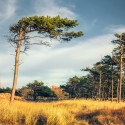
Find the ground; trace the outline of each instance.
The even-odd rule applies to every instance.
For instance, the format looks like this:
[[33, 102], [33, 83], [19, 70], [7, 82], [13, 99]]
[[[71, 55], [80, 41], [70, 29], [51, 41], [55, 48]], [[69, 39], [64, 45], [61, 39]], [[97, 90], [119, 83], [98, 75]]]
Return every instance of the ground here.
[[125, 102], [118, 103], [109, 101], [97, 101], [81, 99], [71, 100], [65, 100], [46, 103], [40, 102], [28, 102], [18, 98], [19, 99], [15, 100], [13, 104], [9, 104], [9, 95], [5, 97], [2, 94], [2, 99], [0, 95], [0, 125], [125, 125]]

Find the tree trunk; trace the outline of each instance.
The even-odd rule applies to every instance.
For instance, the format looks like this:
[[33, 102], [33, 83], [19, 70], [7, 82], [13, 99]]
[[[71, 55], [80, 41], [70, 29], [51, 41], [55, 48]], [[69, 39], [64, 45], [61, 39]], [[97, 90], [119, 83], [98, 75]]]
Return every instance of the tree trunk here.
[[108, 101], [110, 98], [111, 90], [111, 86], [110, 84], [108, 91]]
[[122, 35], [120, 35], [120, 73], [119, 86], [119, 98], [118, 102], [121, 102], [121, 96], [122, 82], [122, 75], [123, 61], [123, 48], [122, 39]]
[[18, 76], [19, 60], [20, 52], [21, 44], [23, 33], [22, 29], [21, 31], [20, 29], [19, 35], [19, 39], [18, 40], [16, 52], [15, 61], [15, 67], [14, 72], [13, 85], [10, 99], [10, 103], [11, 103], [15, 100], [14, 99], [16, 88]]
[[35, 89], [33, 95], [33, 99], [35, 102], [37, 98], [37, 94]]
[[92, 95], [92, 99], [95, 99], [95, 85], [96, 83], [94, 78], [93, 82], [93, 86]]
[[105, 91], [104, 90], [104, 86], [103, 84], [102, 91], [102, 100], [104, 101], [105, 100], [104, 97]]
[[119, 104], [119, 78], [118, 80], [117, 91], [117, 101]]
[[112, 66], [112, 88], [111, 86], [112, 90], [112, 101], [113, 103], [114, 93], [114, 86], [113, 73], [113, 64]]
[[99, 100], [101, 100], [101, 90], [102, 78], [102, 72], [100, 70], [100, 78], [99, 91]]

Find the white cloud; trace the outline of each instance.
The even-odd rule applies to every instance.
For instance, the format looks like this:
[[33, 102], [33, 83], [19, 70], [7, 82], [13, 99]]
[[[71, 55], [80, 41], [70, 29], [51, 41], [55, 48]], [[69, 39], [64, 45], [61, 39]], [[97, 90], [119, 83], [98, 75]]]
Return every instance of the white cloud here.
[[35, 3], [35, 8], [37, 15], [45, 15], [52, 16], [56, 16], [60, 15], [62, 17], [75, 18], [79, 15], [77, 15], [70, 9], [64, 6], [59, 5], [57, 0], [50, 0], [52, 1], [48, 0], [37, 0], [36, 5]]
[[[21, 59], [22, 61], [22, 58], [24, 63], [19, 67], [19, 73], [18, 86], [21, 86], [33, 81], [35, 79], [44, 81], [46, 83], [50, 83], [49, 86], [53, 85], [51, 84], [55, 84], [57, 85], [62, 84], [68, 80], [68, 78], [69, 78], [75, 75], [82, 76], [84, 73], [79, 70], [81, 69], [90, 66], [90, 67], [95, 63], [100, 60], [101, 56], [103, 56], [107, 54], [110, 54], [114, 46], [112, 45], [110, 41], [114, 40], [114, 35], [109, 33], [110, 34], [107, 34], [91, 38], [89, 38], [86, 40], [77, 41], [77, 44], [72, 45], [70, 42], [70, 44], [66, 44], [63, 48], [60, 47], [55, 44], [51, 48], [39, 46], [32, 47], [28, 52], [29, 56], [25, 55], [21, 55]], [[13, 57], [8, 55], [9, 56], [4, 57], [4, 55], [0, 55], [0, 57], [4, 60], [1, 60], [0, 65], [4, 70], [4, 75], [2, 70], [0, 73], [2, 76], [2, 82], [7, 84], [11, 86], [12, 84], [13, 73], [11, 69], [10, 68], [10, 63], [12, 67], [14, 64], [14, 59]], [[69, 45], [71, 44], [72, 46]]]
[[15, 14], [16, 6], [15, 7], [16, 1], [17, 0], [3, 0], [5, 1], [0, 1], [0, 22], [2, 22], [8, 19]]
[[20, 83], [27, 83], [29, 79], [30, 80], [29, 82], [34, 80], [35, 79], [42, 80], [47, 83], [50, 83], [50, 85], [55, 84], [60, 84], [66, 82], [68, 78], [69, 78], [75, 75], [82, 76], [83, 74], [84, 73], [79, 70], [88, 66], [92, 66], [95, 62], [100, 60], [101, 56], [103, 56], [107, 54], [110, 54], [114, 46], [112, 45], [110, 41], [112, 41], [114, 37], [112, 34], [104, 34], [106, 35], [99, 36], [85, 40], [79, 41], [78, 44], [71, 47], [57, 48], [50, 48], [46, 50], [38, 49], [33, 50], [33, 49], [28, 52], [29, 54], [29, 56], [23, 56], [24, 60], [24, 64], [20, 67], [20, 74], [19, 79]]
[[111, 26], [105, 29], [111, 33], [120, 33], [118, 34], [125, 32], [125, 26], [123, 25], [115, 25]]

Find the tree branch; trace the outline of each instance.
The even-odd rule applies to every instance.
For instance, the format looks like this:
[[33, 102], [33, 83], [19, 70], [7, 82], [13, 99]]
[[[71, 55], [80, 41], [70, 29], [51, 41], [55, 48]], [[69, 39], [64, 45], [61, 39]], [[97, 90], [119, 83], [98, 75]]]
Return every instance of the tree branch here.
[[45, 45], [50, 47], [52, 45], [48, 42], [35, 42], [33, 43], [25, 43], [25, 45]]

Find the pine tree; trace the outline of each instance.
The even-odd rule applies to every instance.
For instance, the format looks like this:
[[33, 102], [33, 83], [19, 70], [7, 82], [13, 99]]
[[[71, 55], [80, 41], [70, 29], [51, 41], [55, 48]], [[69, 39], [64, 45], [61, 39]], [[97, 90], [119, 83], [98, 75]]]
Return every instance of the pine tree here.
[[[29, 45], [35, 45], [33, 44], [42, 45], [49, 45], [49, 43], [47, 42], [40, 42], [34, 43], [29, 41], [29, 39], [36, 37], [38, 37], [42, 39], [45, 38], [56, 39], [60, 41], [69, 41], [73, 38], [75, 38], [79, 37], [83, 35], [83, 32], [79, 31], [80, 32], [73, 32], [75, 31], [69, 32], [68, 31], [68, 30], [77, 26], [78, 24], [77, 20], [70, 20], [67, 18], [60, 18], [60, 16], [55, 17], [51, 17], [47, 16], [48, 17], [42, 16], [35, 16], [31, 17], [25, 17], [21, 19], [15, 24], [10, 27], [11, 36], [9, 40], [12, 45], [16, 45], [16, 50], [15, 63], [14, 76], [13, 83], [12, 92], [10, 100], [10, 102], [13, 102], [16, 88], [18, 76], [19, 64], [19, 59], [21, 50], [21, 46], [24, 46], [24, 53], [29, 47]], [[28, 35], [32, 32], [36, 32], [40, 35], [38, 36], [30, 36]]]

